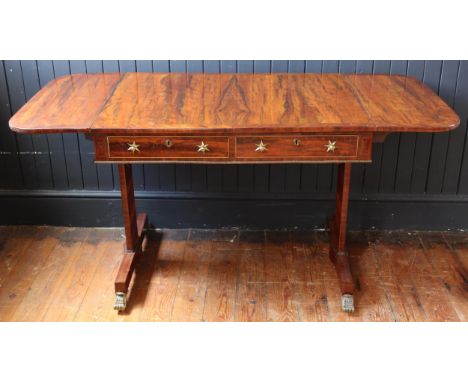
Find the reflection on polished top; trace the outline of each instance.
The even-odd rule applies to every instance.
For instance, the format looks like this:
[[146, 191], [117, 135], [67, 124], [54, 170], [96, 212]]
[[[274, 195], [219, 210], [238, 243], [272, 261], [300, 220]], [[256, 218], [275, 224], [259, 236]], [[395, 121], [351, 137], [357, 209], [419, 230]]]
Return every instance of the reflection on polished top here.
[[32, 98], [9, 122], [13, 131], [29, 133], [50, 132], [67, 132], [116, 133], [123, 132], [136, 134], [178, 132], [207, 132], [213, 130], [217, 132], [260, 132], [267, 127], [269, 132], [371, 132], [424, 131], [433, 132], [453, 129], [459, 125], [459, 117], [433, 91], [414, 78], [383, 75], [300, 74], [237, 74], [116, 73], [112, 74], [80, 74], [61, 77], [51, 82]]

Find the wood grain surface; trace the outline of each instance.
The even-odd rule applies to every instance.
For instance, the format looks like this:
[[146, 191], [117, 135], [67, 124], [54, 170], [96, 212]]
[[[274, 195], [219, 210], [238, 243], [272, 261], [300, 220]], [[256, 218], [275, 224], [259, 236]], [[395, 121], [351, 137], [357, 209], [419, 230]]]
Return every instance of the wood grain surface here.
[[121, 76], [119, 73], [94, 75], [78, 74], [60, 77], [50, 82], [25, 104], [13, 117], [10, 121], [10, 126], [17, 132], [39, 133], [58, 132], [70, 132], [83, 131], [92, 124], [104, 105], [112, 91], [118, 83]]
[[16, 113], [10, 121], [10, 127], [17, 132], [29, 133], [70, 131], [115, 134], [175, 133], [180, 132], [204, 133], [208, 131], [254, 133], [269, 131], [284, 132], [348, 132], [445, 131], [458, 127], [459, 117], [434, 92], [416, 79], [402, 76], [325, 74], [202, 74], [168, 73], [115, 73], [117, 74], [72, 75], [61, 77], [44, 88]]
[[114, 293], [112, 281], [118, 271], [122, 245], [122, 229], [27, 227], [0, 227], [0, 321], [468, 321], [467, 297], [468, 235], [462, 232], [423, 232], [383, 231], [350, 232], [348, 248], [356, 287], [356, 311], [351, 314], [343, 313], [339, 304], [340, 290], [338, 277], [328, 257], [329, 237], [325, 231], [168, 230], [151, 231], [145, 253], [136, 265], [136, 272], [132, 280], [128, 311], [117, 315], [112, 306]]

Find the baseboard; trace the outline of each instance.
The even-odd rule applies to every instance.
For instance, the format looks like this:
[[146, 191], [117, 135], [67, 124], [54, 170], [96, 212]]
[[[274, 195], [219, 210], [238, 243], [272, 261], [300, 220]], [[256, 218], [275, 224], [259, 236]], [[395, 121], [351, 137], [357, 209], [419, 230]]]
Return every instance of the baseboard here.
[[[149, 192], [136, 192], [138, 210], [147, 212], [154, 226], [164, 228], [215, 228], [226, 227], [279, 229], [284, 228], [324, 228], [327, 216], [333, 212], [333, 196], [329, 194], [323, 195], [285, 194], [241, 194], [199, 193]], [[113, 227], [122, 225], [119, 192], [115, 191], [10, 191], [0, 191], [0, 225], [35, 224], [74, 226], [94, 226]], [[375, 195], [352, 195], [350, 203], [349, 229], [386, 229], [451, 230], [468, 229], [468, 196], [377, 194]]]

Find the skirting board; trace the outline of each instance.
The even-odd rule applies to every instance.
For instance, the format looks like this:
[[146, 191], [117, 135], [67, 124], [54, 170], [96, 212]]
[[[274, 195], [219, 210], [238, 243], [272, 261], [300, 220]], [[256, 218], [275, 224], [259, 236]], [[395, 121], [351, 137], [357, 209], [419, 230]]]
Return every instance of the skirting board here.
[[[333, 195], [293, 195], [287, 194], [273, 195], [213, 194], [158, 192], [137, 192], [137, 207], [139, 211], [147, 212], [151, 223], [158, 228], [209, 228], [236, 227], [249, 229], [314, 228], [324, 228], [327, 217], [334, 211]], [[117, 227], [122, 226], [120, 198], [117, 191], [96, 192], [84, 191], [49, 192], [45, 191], [0, 191], [0, 225], [32, 224], [47, 225]], [[423, 230], [453, 230], [468, 229], [468, 198], [464, 196], [386, 195], [379, 194], [374, 197], [360, 195], [351, 197], [348, 228], [353, 229], [400, 229]]]

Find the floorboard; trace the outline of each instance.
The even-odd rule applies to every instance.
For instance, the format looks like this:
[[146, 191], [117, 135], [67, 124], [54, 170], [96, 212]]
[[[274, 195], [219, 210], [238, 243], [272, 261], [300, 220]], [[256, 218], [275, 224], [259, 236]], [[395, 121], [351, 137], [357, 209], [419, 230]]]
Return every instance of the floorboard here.
[[356, 287], [356, 311], [351, 314], [342, 313], [340, 306], [340, 290], [336, 273], [328, 257], [328, 232], [322, 231], [177, 230], [150, 230], [143, 255], [137, 264], [130, 286], [128, 309], [120, 314], [113, 310], [114, 287], [113, 282], [117, 273], [123, 247], [123, 230], [113, 229], [17, 226], [0, 228], [0, 321], [270, 321], [468, 321], [468, 234], [463, 232], [419, 232], [383, 231], [351, 232], [348, 236], [348, 248]]

